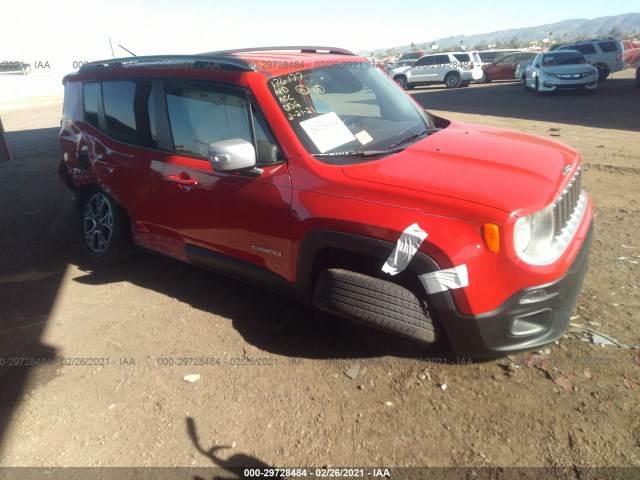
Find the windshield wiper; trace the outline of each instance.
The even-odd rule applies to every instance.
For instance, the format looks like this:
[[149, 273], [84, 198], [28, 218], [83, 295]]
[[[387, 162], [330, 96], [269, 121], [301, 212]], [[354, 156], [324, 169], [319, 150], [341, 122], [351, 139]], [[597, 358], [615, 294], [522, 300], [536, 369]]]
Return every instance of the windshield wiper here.
[[403, 139], [392, 144], [388, 147], [388, 150], [391, 150], [400, 145], [408, 141], [426, 134], [431, 134], [436, 132], [440, 130], [440, 128], [435, 128], [433, 129], [425, 130], [421, 132], [416, 132]]
[[378, 150], [374, 150], [363, 152], [355, 150], [353, 151], [333, 152], [325, 153], [313, 154], [314, 157], [334, 157], [338, 156], [343, 157], [343, 156], [354, 157], [366, 157], [376, 155], [385, 154], [389, 153], [388, 151]]

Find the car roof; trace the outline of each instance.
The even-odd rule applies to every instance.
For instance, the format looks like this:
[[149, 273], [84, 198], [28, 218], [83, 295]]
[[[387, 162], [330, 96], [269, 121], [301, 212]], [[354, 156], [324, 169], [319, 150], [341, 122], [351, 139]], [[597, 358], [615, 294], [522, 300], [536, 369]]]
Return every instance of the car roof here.
[[[364, 57], [357, 57], [350, 51], [335, 47], [313, 46], [281, 46], [277, 47], [262, 47], [228, 50], [188, 55], [160, 55], [118, 58], [91, 62], [82, 66], [79, 70], [64, 77], [63, 83], [76, 76], [92, 72], [96, 73], [110, 69], [132, 69], [136, 70], [152, 67], [157, 70], [181, 68], [194, 68], [235, 71], [262, 72], [272, 76], [277, 76], [319, 66], [355, 61], [362, 62], [368, 62]], [[88, 75], [94, 77], [99, 75]]]
[[564, 49], [559, 51], [557, 50], [545, 52], [540, 52], [544, 55], [550, 54], [552, 55], [565, 54], [576, 54], [582, 56], [583, 56], [582, 52], [575, 50]]

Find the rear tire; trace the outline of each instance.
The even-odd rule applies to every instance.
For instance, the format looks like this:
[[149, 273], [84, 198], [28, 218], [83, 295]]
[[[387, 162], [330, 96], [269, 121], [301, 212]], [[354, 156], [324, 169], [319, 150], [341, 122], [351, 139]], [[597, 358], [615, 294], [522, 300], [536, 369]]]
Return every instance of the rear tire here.
[[483, 73], [482, 77], [478, 80], [477, 79], [477, 83], [483, 84], [485, 83], [489, 83], [491, 80], [485, 71], [483, 71]]
[[411, 291], [397, 284], [347, 270], [337, 269], [329, 269], [320, 273], [316, 285], [314, 295], [314, 305], [321, 310], [364, 324], [424, 343], [430, 344], [435, 342], [434, 325], [425, 304], [418, 299]]
[[444, 82], [447, 88], [458, 88], [462, 85], [462, 81], [460, 76], [458, 73], [454, 72], [450, 72], [446, 76], [445, 75]]
[[91, 190], [85, 195], [81, 210], [81, 229], [84, 241], [84, 249], [91, 260], [100, 265], [108, 265], [125, 261], [133, 252], [133, 245], [131, 237], [129, 220], [124, 209], [117, 204], [108, 194], [96, 187]]

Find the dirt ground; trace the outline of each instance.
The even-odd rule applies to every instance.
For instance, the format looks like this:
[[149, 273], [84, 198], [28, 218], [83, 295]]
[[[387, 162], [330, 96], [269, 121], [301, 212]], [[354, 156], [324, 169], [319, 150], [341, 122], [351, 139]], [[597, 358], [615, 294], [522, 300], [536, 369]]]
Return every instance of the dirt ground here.
[[[176, 466], [195, 467], [260, 465], [278, 467], [452, 467], [607, 467], [640, 467], [640, 350], [595, 345], [577, 330], [544, 350], [485, 362], [459, 363], [444, 346], [428, 350], [366, 328], [316, 315], [313, 310], [270, 293], [169, 259], [139, 253], [130, 263], [114, 268], [96, 269], [83, 258], [78, 222], [71, 212], [70, 194], [56, 177], [61, 98], [56, 96], [23, 103], [4, 103], [0, 112], [15, 160], [0, 167], [0, 466]], [[590, 268], [572, 323], [601, 332], [628, 346], [640, 345], [639, 313], [640, 207], [637, 200], [640, 181], [640, 89], [634, 87], [632, 70], [610, 77], [593, 96], [570, 93], [540, 97], [513, 83], [493, 83], [449, 91], [439, 86], [414, 89], [411, 94], [428, 109], [447, 118], [514, 129], [556, 138], [580, 150], [584, 163], [584, 183], [597, 209]], [[8, 366], [10, 358], [18, 358], [35, 365]], [[182, 378], [195, 373], [201, 378], [192, 384]]]

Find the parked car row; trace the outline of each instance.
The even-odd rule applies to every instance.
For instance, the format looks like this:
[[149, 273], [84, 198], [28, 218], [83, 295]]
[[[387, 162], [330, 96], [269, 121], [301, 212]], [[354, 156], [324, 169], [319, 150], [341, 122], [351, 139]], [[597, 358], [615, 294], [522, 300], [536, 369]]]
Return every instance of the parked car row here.
[[[611, 73], [625, 69], [625, 49], [621, 41], [612, 38], [579, 41], [571, 43], [554, 45], [549, 51], [500, 50], [484, 52], [452, 52], [424, 55], [416, 61], [412, 60], [397, 62], [390, 67], [387, 73], [405, 89], [411, 89], [417, 86], [443, 82], [449, 89], [468, 85], [472, 81], [486, 83], [496, 80], [517, 80], [523, 82], [527, 90], [534, 90], [540, 94], [562, 89], [581, 89], [590, 94], [597, 88], [597, 84], [605, 80]], [[637, 82], [640, 87], [640, 71], [637, 76]]]

